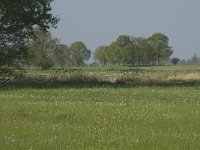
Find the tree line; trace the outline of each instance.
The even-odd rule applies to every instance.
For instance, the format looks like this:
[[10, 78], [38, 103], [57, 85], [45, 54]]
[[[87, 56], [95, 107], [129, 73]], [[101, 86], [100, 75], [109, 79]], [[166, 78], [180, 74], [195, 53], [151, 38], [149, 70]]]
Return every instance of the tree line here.
[[121, 35], [114, 41], [109, 45], [105, 46], [100, 46], [95, 50], [94, 54], [94, 58], [99, 64], [104, 65], [122, 64], [126, 64], [134, 66], [149, 65], [163, 65], [170, 57], [173, 53], [172, 47], [169, 46], [169, 38], [165, 35], [161, 33], [156, 33], [151, 36], [147, 38], [141, 37], [133, 37], [126, 35]]
[[[139, 65], [137, 66], [146, 65], [164, 65], [165, 61], [169, 59], [173, 52], [172, 48], [168, 44], [169, 40], [167, 36], [161, 33], [154, 33], [151, 37], [147, 38], [141, 37], [131, 37], [127, 35], [121, 35], [114, 41], [110, 45], [106, 46], [99, 46], [93, 54], [96, 62], [102, 65], [130, 65], [134, 66]], [[29, 56], [28, 62], [28, 66], [33, 66], [38, 67], [42, 69], [46, 69], [52, 67], [63, 67], [80, 66], [84, 66], [86, 61], [91, 57], [91, 51], [87, 48], [83, 42], [79, 41], [74, 42], [69, 46], [63, 44], [56, 38], [52, 38], [51, 33], [47, 31], [43, 31], [40, 27], [34, 29], [34, 33], [35, 37], [30, 43], [28, 52]]]
[[34, 32], [35, 38], [30, 41], [30, 44], [28, 48], [28, 58], [27, 63], [29, 67], [38, 67], [42, 69], [47, 69], [53, 67], [63, 67], [80, 66], [84, 66], [86, 61], [89, 60], [89, 59], [91, 55], [91, 51], [86, 47], [84, 43], [80, 41], [76, 41], [71, 44], [70, 46], [60, 43], [60, 40], [56, 38], [52, 38], [52, 36], [50, 32], [42, 30], [40, 27], [34, 28]]
[[191, 58], [186, 60], [187, 59], [180, 59], [178, 63], [180, 65], [200, 65], [200, 56], [197, 55], [197, 54], [193, 54], [195, 55], [191, 56]]

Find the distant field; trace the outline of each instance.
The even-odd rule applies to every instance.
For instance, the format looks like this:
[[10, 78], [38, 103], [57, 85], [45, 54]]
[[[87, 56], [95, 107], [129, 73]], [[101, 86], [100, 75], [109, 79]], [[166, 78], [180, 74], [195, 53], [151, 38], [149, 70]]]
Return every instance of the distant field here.
[[[184, 84], [173, 84], [141, 85], [105, 83], [97, 84], [96, 82], [88, 83], [52, 82], [47, 80], [42, 82], [41, 79], [31, 85], [31, 81], [23, 83], [22, 81], [1, 85], [0, 90], [0, 149], [5, 150], [37, 150], [52, 149], [59, 150], [63, 149], [76, 150], [88, 149], [95, 150], [120, 150], [127, 149], [152, 150], [173, 149], [188, 150], [199, 149], [200, 145], [200, 85], [198, 80], [193, 80], [194, 85], [184, 79]], [[143, 74], [153, 69], [156, 77], [162, 75], [164, 76], [161, 71], [166, 72], [172, 72], [176, 76], [199, 73], [199, 67], [164, 67], [146, 68], [147, 67], [136, 68], [121, 68], [116, 69], [110, 68], [87, 68], [83, 69], [77, 68], [74, 71], [75, 76], [78, 71], [82, 74], [91, 71], [101, 74], [105, 69], [105, 73], [119, 73], [127, 69], [133, 70], [133, 73], [137, 69], [139, 74], [144, 78]], [[50, 70], [43, 72], [36, 70], [30, 70], [27, 74], [41, 77], [41, 74], [47, 74], [51, 76], [56, 71], [57, 75], [64, 70]]]
[[158, 77], [163, 77], [183, 74], [200, 73], [200, 66], [162, 66], [142, 67], [126, 67], [121, 66], [117, 67], [92, 67], [78, 68], [73, 67], [73, 68], [60, 69], [44, 70], [32, 69], [28, 69], [26, 72], [27, 75], [36, 75], [34, 76], [41, 75], [47, 76], [56, 75], [67, 75], [65, 76], [72, 75], [76, 75], [78, 74], [96, 76], [104, 76], [119, 77], [123, 76], [130, 77], [153, 77], [151, 76]]
[[174, 84], [179, 83], [177, 84], [184, 83], [195, 83], [200, 82], [200, 66], [157, 66], [153, 67], [94, 67], [76, 68], [58, 69], [46, 70], [30, 69], [26, 71], [26, 78], [28, 78], [28, 80], [33, 78], [45, 80], [49, 80], [50, 79], [55, 81], [59, 81], [74, 82], [78, 83], [83, 82], [83, 83], [87, 82], [94, 83], [108, 83], [131, 84], [137, 84], [135, 85], [141, 84], [145, 85], [154, 84], [163, 84], [170, 83]]

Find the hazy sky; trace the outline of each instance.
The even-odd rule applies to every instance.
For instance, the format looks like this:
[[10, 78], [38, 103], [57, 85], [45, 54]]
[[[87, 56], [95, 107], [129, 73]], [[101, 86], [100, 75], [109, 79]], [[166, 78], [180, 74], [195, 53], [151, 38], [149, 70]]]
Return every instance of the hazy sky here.
[[200, 55], [200, 0], [55, 0], [52, 5], [53, 9], [53, 13], [59, 15], [60, 21], [58, 24], [58, 28], [52, 31], [54, 37], [61, 39], [62, 43], [69, 45], [75, 41], [83, 41], [90, 50], [94, 51], [99, 45], [106, 45], [115, 40], [119, 35], [124, 34], [137, 37], [139, 36], [148, 37], [155, 33], [160, 32], [168, 36], [170, 40], [170, 46], [172, 46], [174, 51], [173, 57], [185, 58], [185, 59], [189, 58], [194, 54]]

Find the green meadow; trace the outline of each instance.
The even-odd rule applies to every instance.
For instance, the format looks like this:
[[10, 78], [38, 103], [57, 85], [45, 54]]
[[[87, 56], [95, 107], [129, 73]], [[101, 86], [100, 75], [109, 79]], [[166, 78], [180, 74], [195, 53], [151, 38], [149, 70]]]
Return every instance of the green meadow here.
[[[63, 150], [67, 149], [72, 150], [128, 150], [135, 149], [144, 150], [149, 149], [155, 150], [170, 149], [191, 150], [200, 148], [200, 87], [198, 75], [200, 71], [200, 67], [172, 67], [156, 67], [150, 68], [146, 67], [128, 68], [122, 67], [118, 69], [114, 68], [96, 68], [90, 69], [86, 68], [69, 70], [51, 70], [43, 72], [36, 70], [31, 70], [27, 71], [26, 79], [1, 85], [0, 90], [0, 149], [5, 150]], [[134, 78], [144, 78], [148, 79], [152, 77], [154, 78], [170, 78], [174, 77], [173, 80], [165, 80], [165, 82], [154, 82], [150, 84], [143, 82], [138, 82], [134, 84]], [[95, 77], [95, 80], [90, 80], [85, 83], [82, 77], [80, 83], [78, 77], [77, 80], [63, 82], [67, 78], [62, 75], [66, 76], [73, 75], [76, 77], [85, 75]], [[127, 80], [131, 80], [131, 82], [110, 82], [107, 80], [96, 80], [97, 78], [108, 76], [119, 79], [125, 76]], [[38, 79], [33, 81], [33, 77]]]

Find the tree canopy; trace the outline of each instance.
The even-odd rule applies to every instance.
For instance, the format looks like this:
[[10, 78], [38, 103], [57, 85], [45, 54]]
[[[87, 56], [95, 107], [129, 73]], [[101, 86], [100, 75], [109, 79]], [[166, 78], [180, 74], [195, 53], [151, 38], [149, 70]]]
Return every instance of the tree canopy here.
[[[27, 45], [29, 44], [30, 40], [33, 36], [33, 30], [36, 25], [40, 26], [43, 30], [47, 30], [51, 27], [55, 27], [59, 19], [51, 14], [51, 8], [50, 3], [54, 0], [1, 0], [0, 3], [0, 69], [1, 77], [8, 75], [9, 71], [14, 70], [8, 68], [21, 64], [25, 59], [27, 55]], [[6, 69], [8, 71], [5, 71], [5, 67]]]
[[156, 33], [154, 34], [150, 37], [148, 39], [154, 48], [156, 56], [156, 60], [159, 65], [162, 64], [165, 59], [170, 57], [171, 56], [173, 52], [171, 47], [167, 44], [169, 44], [169, 38], [165, 35], [161, 33]]
[[180, 59], [178, 58], [172, 58], [171, 61], [173, 65], [177, 65]]
[[172, 49], [173, 48], [168, 45], [169, 41], [169, 38], [165, 35], [161, 33], [156, 33], [154, 34], [148, 38], [140, 37], [131, 37], [127, 35], [121, 35], [114, 41], [109, 45], [107, 46], [97, 48], [95, 52], [94, 51], [94, 56], [95, 60], [100, 62], [102, 64], [106, 64], [104, 63], [111, 64], [122, 64], [139, 65], [137, 66], [144, 65], [162, 65], [172, 54], [173, 53]]
[[28, 64], [30, 65], [34, 65], [41, 68], [42, 69], [46, 69], [51, 67], [52, 65], [53, 67], [53, 60], [52, 56], [51, 56], [53, 52], [56, 47], [57, 43], [60, 42], [56, 39], [53, 39], [50, 32], [44, 31], [39, 27], [34, 29], [34, 33], [35, 39], [31, 41], [29, 46], [28, 53], [29, 57], [28, 58]]
[[70, 49], [71, 56], [71, 60], [73, 64], [73, 65], [77, 66], [81, 66], [85, 64], [85, 61], [89, 60], [89, 59], [91, 55], [91, 51], [87, 49], [87, 48], [84, 43], [80, 41], [77, 41], [71, 44], [69, 49]]
[[94, 58], [96, 61], [100, 61], [98, 62], [105, 65], [107, 61], [106, 58], [106, 54], [107, 46], [102, 46], [104, 45], [97, 47], [94, 53]]
[[34, 67], [42, 69], [48, 69], [52, 67], [58, 68], [62, 68], [74, 66], [81, 66], [85, 65], [85, 61], [89, 59], [91, 55], [91, 51], [87, 49], [87, 48], [83, 42], [79, 41], [73, 42], [69, 47], [66, 45], [61, 43], [59, 39], [55, 38], [52, 38], [52, 36], [50, 32], [42, 30], [40, 27], [38, 27], [34, 29], [34, 34], [35, 38], [34, 39], [30, 41], [30, 45], [28, 47], [28, 59], [27, 63], [29, 67]]

